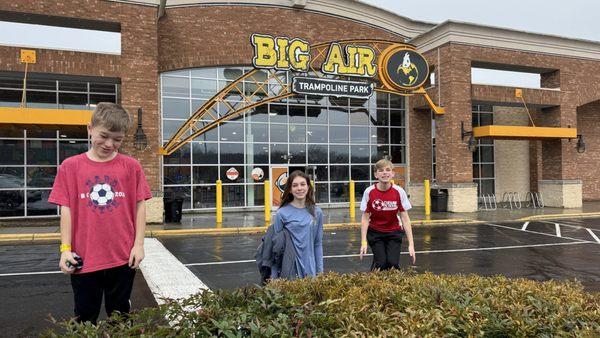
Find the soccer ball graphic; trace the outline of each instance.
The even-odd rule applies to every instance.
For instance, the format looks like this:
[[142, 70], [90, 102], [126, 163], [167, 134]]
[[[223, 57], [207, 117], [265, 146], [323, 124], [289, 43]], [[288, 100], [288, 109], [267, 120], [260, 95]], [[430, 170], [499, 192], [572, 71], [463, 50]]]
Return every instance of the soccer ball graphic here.
[[383, 201], [379, 199], [377, 199], [373, 201], [372, 205], [373, 209], [378, 210], [382, 210], [383, 208]]
[[92, 187], [90, 194], [90, 198], [94, 205], [101, 206], [105, 206], [113, 200], [114, 196], [114, 192], [109, 184], [103, 183], [105, 184], [97, 184]]

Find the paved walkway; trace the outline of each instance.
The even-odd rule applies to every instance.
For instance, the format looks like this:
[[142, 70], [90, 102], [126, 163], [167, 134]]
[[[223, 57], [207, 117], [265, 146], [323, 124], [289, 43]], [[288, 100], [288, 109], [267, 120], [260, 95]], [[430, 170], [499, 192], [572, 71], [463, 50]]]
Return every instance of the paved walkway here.
[[[542, 208], [538, 209], [526, 208], [512, 210], [503, 208], [491, 211], [480, 211], [473, 213], [460, 213], [434, 212], [427, 218], [422, 207], [415, 207], [409, 213], [414, 225], [456, 223], [505, 222], [521, 220], [544, 219], [567, 217], [571, 218], [600, 216], [600, 202], [584, 202], [583, 207], [574, 209], [552, 208]], [[224, 222], [220, 225], [216, 225], [216, 218], [214, 212], [204, 213], [187, 213], [183, 215], [181, 223], [176, 224], [172, 223], [152, 224], [147, 225], [147, 236], [157, 236], [203, 234], [238, 233], [245, 233], [260, 232], [265, 223], [264, 212], [226, 211], [223, 215]], [[59, 219], [55, 218], [37, 219], [6, 220], [0, 221], [0, 241], [42, 240], [49, 241], [59, 241]], [[324, 208], [324, 222], [326, 227], [350, 227], [359, 225], [361, 213], [357, 208], [355, 220], [350, 219], [348, 208]]]

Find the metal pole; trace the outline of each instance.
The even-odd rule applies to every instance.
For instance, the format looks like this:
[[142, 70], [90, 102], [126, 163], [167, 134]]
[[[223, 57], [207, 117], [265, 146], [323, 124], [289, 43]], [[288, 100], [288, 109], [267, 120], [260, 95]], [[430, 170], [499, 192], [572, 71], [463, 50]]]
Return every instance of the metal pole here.
[[424, 180], [424, 184], [425, 206], [425, 214], [428, 218], [430, 216], [431, 212], [431, 205], [430, 186], [430, 181], [428, 180]]
[[271, 188], [270, 181], [265, 179], [264, 184], [264, 203], [265, 203], [264, 207], [265, 227], [267, 227], [270, 225], [271, 215]]
[[216, 221], [218, 225], [222, 223], [223, 218], [222, 211], [223, 213], [222, 198], [222, 181], [217, 179], [216, 184]]
[[349, 186], [350, 198], [350, 217], [352, 222], [356, 221], [355, 220], [355, 194], [355, 184], [354, 180], [350, 180]]

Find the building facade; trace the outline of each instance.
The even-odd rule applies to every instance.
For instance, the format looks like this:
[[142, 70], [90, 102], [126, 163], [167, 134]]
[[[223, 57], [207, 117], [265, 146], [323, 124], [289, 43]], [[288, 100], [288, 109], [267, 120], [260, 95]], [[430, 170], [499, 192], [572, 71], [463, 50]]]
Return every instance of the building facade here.
[[[0, 21], [39, 24], [120, 33], [120, 52], [114, 53], [63, 50], [30, 46], [0, 46], [0, 146], [5, 154], [0, 161], [0, 218], [58, 216], [58, 209], [46, 202], [57, 169], [64, 158], [88, 149], [85, 121], [96, 102], [108, 101], [121, 103], [136, 121], [142, 107], [141, 125], [147, 137], [147, 147], [134, 147], [136, 128], [130, 131], [122, 151], [141, 160], [153, 193], [148, 220], [161, 222], [163, 197], [182, 197], [184, 210], [204, 211], [214, 209], [216, 181], [223, 181], [223, 204], [226, 209], [261, 209], [264, 205], [264, 180], [270, 180], [276, 188], [280, 175], [296, 169], [305, 170], [314, 180], [318, 203], [335, 206], [349, 203], [349, 180], [356, 181], [357, 200], [366, 186], [373, 183], [372, 164], [382, 158], [390, 158], [397, 166], [397, 181], [408, 190], [414, 205], [423, 205], [423, 180], [430, 179], [449, 192], [448, 211], [476, 212], [480, 195], [494, 194], [499, 201], [506, 192], [517, 192], [524, 200], [529, 192], [541, 192], [547, 206], [579, 207], [583, 200], [600, 200], [598, 167], [600, 135], [595, 127], [600, 120], [600, 43], [449, 21], [437, 25], [412, 20], [360, 2], [345, 0], [301, 1], [165, 1], [85, 1], [31, 2], [19, 0], [0, 4]], [[259, 104], [199, 135], [169, 155], [159, 152], [196, 111], [253, 69], [252, 34], [302, 39], [313, 45], [348, 40], [378, 40], [412, 45], [426, 58], [432, 77], [424, 86], [432, 101], [446, 111], [437, 115], [423, 96], [377, 91], [369, 98], [297, 95]], [[539, 85], [522, 89], [517, 97], [514, 86], [474, 83], [473, 69], [509, 71], [538, 75]], [[215, 109], [213, 118], [205, 117], [192, 123], [209, 125], [215, 118], [239, 105], [260, 89], [256, 81], [268, 73], [262, 70], [236, 84], [237, 94], [231, 92]], [[492, 126], [571, 128], [584, 137], [564, 137], [555, 132], [541, 137], [537, 130], [501, 135], [479, 129]], [[22, 109], [24, 66], [19, 57], [22, 49], [35, 49], [37, 62], [27, 66], [26, 109]], [[291, 70], [280, 75], [278, 86], [288, 86], [297, 72]], [[381, 83], [376, 77], [371, 80], [376, 88]], [[262, 99], [272, 95], [267, 89]], [[41, 115], [51, 114], [50, 122]], [[26, 119], [16, 115], [30, 113]]]

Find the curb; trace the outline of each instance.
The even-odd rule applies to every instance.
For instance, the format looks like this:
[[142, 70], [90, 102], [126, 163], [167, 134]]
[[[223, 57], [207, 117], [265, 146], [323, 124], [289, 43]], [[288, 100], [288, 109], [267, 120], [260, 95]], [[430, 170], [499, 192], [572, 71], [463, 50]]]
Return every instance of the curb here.
[[[262, 226], [258, 227], [253, 227], [204, 228], [198, 229], [146, 230], [146, 237], [173, 237], [195, 235], [215, 235], [238, 234], [251, 234], [262, 233], [266, 231], [266, 227]], [[0, 234], [0, 243], [5, 242], [34, 242], [39, 241], [56, 242], [60, 241], [60, 233], [26, 233], [24, 234]], [[591, 213], [551, 214], [530, 216], [514, 220], [507, 220], [501, 222], [512, 222], [531, 221], [549, 219], [574, 218], [581, 218], [600, 217], [600, 212], [593, 212]], [[479, 224], [486, 223], [486, 221], [467, 219], [440, 219], [434, 220], [420, 219], [411, 220], [411, 225], [423, 226], [427, 226], [457, 224]], [[360, 228], [360, 222], [350, 222], [346, 223], [336, 223], [324, 224], [324, 230], [337, 229], [345, 229]]]
[[[258, 227], [239, 227], [194, 229], [150, 230], [146, 230], [146, 237], [173, 237], [193, 235], [214, 235], [237, 234], [251, 234], [262, 233], [266, 231], [266, 227], [262, 226]], [[60, 241], [60, 233], [27, 233], [23, 234], [0, 234], [0, 242], [30, 242], [43, 241], [56, 242]], [[418, 220], [411, 221], [411, 224], [420, 226], [425, 225], [466, 224], [478, 224], [484, 222], [475, 220], [461, 219]], [[337, 229], [343, 229], [360, 228], [360, 222], [350, 222], [346, 223], [334, 223], [324, 224], [324, 230]]]

